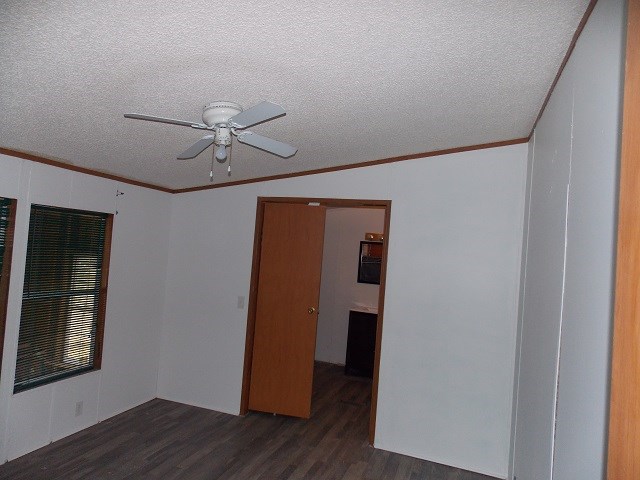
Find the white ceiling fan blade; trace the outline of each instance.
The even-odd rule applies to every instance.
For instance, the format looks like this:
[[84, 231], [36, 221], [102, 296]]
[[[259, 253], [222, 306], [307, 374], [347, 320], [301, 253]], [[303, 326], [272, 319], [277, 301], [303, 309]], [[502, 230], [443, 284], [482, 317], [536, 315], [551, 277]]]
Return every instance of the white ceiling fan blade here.
[[292, 157], [297, 152], [297, 148], [285, 143], [247, 131], [238, 135], [237, 138], [239, 142], [250, 145], [257, 148], [284, 158]]
[[214, 143], [215, 137], [212, 135], [205, 136], [178, 156], [177, 158], [181, 160], [191, 159], [197, 156]]
[[197, 128], [207, 128], [207, 125], [197, 122], [192, 122], [161, 117], [147, 115], [141, 114], [132, 113], [130, 114], [124, 114], [124, 118], [129, 118], [150, 121], [177, 125], [190, 127]]
[[286, 114], [285, 110], [279, 105], [270, 102], [264, 101], [234, 116], [229, 119], [229, 124], [236, 128], [246, 128], [282, 116]]

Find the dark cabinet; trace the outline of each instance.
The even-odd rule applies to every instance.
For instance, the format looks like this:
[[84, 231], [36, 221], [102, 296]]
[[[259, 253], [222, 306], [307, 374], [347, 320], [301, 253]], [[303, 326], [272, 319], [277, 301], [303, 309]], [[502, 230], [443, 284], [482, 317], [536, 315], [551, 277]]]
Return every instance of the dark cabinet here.
[[377, 321], [377, 314], [363, 311], [351, 310], [349, 314], [349, 320], [345, 369], [345, 374], [350, 375], [372, 378], [374, 362]]

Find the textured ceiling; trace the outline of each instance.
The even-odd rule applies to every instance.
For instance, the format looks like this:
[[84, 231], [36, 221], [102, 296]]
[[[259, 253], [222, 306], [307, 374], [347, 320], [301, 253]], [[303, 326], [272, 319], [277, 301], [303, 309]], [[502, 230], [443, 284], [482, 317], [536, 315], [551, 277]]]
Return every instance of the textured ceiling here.
[[174, 157], [201, 137], [203, 132], [184, 127], [125, 119], [126, 111], [201, 122], [202, 106], [216, 100], [232, 100], [247, 108], [265, 99], [284, 106], [288, 115], [251, 129], [299, 147], [298, 154], [286, 160], [234, 142], [231, 178], [226, 176], [226, 165], [214, 165], [215, 183], [263, 177], [528, 136], [588, 4], [588, 0], [389, 1], [248, 0], [223, 3], [200, 1], [47, 1], [3, 0], [0, 5], [0, 147], [21, 150], [79, 166], [175, 189], [209, 184], [211, 149], [192, 160], [178, 161]]

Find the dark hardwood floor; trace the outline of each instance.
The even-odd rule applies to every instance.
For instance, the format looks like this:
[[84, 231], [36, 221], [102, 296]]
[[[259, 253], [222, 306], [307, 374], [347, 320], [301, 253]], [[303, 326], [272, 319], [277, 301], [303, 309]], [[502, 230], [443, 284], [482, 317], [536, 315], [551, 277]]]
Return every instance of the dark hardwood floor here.
[[158, 399], [152, 401], [0, 466], [0, 479], [22, 480], [127, 479], [229, 479], [303, 479], [488, 480], [492, 478], [369, 447], [367, 436], [371, 386], [370, 381], [343, 375], [343, 368], [317, 363], [315, 372], [312, 417], [308, 420], [251, 412], [243, 418]]

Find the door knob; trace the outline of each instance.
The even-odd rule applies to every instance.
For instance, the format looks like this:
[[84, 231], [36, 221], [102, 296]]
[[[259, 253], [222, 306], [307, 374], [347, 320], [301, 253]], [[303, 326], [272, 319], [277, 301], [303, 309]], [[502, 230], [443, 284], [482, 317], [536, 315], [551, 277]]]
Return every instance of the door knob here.
[[312, 314], [317, 310], [313, 307], [309, 307], [308, 309], [308, 313], [311, 314]]

